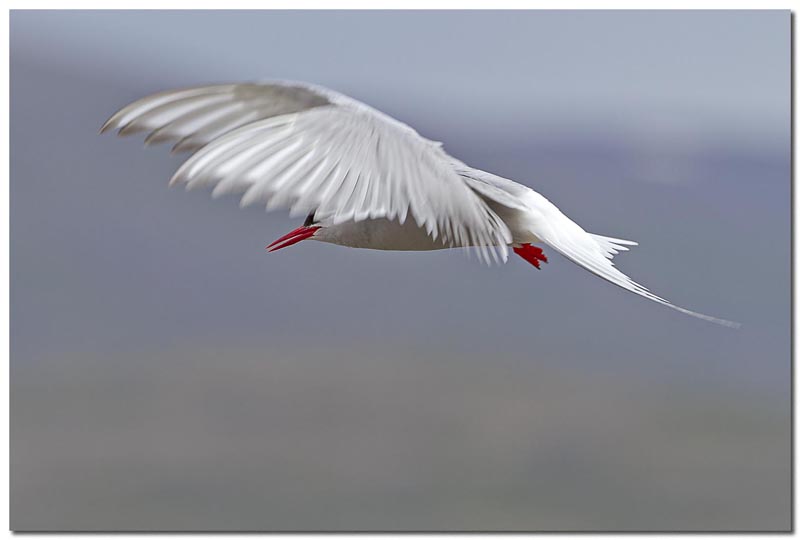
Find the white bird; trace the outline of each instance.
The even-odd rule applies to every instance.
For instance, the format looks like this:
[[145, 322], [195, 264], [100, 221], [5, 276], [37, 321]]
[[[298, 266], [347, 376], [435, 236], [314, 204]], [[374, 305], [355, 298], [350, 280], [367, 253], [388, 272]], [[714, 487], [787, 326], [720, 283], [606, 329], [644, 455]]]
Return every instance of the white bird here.
[[299, 82], [278, 81], [255, 84], [226, 84], [179, 89], [150, 95], [119, 110], [102, 126], [101, 132], [117, 128], [120, 135], [149, 131], [145, 144], [174, 140], [173, 151], [197, 150], [173, 175], [170, 185], [185, 184], [187, 189], [213, 186], [213, 197], [229, 193], [242, 194], [241, 206], [258, 203], [269, 209], [284, 207], [293, 215], [308, 215], [304, 224], [267, 246], [271, 252], [308, 239], [358, 248], [389, 250], [429, 250], [462, 247], [474, 248], [485, 262], [506, 261], [508, 247], [537, 268], [548, 259], [536, 243], [544, 243], [573, 262], [617, 286], [688, 315], [728, 326], [738, 324], [681, 308], [653, 294], [614, 267], [612, 258], [637, 242], [588, 233], [539, 193], [524, 185], [468, 166], [444, 152], [441, 143], [426, 139], [410, 127], [369, 106], [327, 88]]

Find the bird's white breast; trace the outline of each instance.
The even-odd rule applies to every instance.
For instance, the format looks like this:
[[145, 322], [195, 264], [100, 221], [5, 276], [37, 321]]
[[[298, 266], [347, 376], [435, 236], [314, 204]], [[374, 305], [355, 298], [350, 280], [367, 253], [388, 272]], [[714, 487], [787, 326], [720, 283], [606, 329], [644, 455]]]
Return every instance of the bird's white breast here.
[[397, 220], [379, 219], [369, 219], [357, 222], [349, 221], [339, 224], [324, 225], [311, 239], [356, 248], [387, 250], [410, 251], [444, 249], [449, 247], [440, 240], [435, 240], [428, 235], [425, 230], [417, 226], [413, 219], [409, 217], [402, 225]]

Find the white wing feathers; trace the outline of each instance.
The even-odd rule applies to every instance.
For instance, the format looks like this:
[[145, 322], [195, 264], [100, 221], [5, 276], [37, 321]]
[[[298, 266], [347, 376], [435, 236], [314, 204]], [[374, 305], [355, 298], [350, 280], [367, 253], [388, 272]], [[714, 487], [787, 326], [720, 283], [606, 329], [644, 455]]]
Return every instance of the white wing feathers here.
[[151, 132], [146, 140], [147, 144], [178, 140], [172, 151], [196, 150], [225, 133], [251, 122], [284, 114], [296, 112], [330, 104], [331, 97], [299, 83], [263, 84], [234, 84], [207, 86], [168, 91], [151, 95], [134, 102], [114, 114], [101, 128], [101, 132], [111, 129], [118, 129], [121, 136], [141, 132]]
[[627, 245], [637, 245], [635, 242], [590, 234], [570, 219], [542, 196], [535, 193], [536, 197], [530, 197], [539, 213], [533, 232], [545, 243], [573, 262], [602, 278], [624, 289], [685, 314], [729, 327], [740, 327], [739, 323], [713, 317], [679, 307], [656, 295], [618, 270], [611, 260], [616, 253], [627, 250]]
[[185, 184], [187, 188], [212, 187], [214, 196], [230, 193], [242, 194], [241, 205], [264, 204], [269, 209], [286, 206], [294, 215], [315, 212], [316, 219], [340, 222], [373, 218], [397, 219], [403, 224], [408, 215], [433, 238], [449, 246], [477, 246], [482, 258], [506, 259], [506, 246], [512, 240], [507, 226], [453, 169], [452, 160], [437, 143], [425, 139], [409, 127], [350, 98], [322, 88], [294, 83], [274, 83], [210, 86], [162, 93], [144, 98], [118, 111], [101, 130], [117, 128], [121, 134], [149, 131], [147, 142], [178, 140], [174, 150], [201, 148], [175, 173], [170, 184]]

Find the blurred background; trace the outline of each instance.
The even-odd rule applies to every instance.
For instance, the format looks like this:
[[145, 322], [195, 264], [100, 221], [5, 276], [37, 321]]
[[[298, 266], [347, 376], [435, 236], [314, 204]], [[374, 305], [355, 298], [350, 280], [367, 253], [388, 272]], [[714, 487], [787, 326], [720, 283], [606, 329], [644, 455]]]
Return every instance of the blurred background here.
[[[540, 530], [789, 530], [790, 524], [790, 13], [785, 11], [685, 12], [443, 12], [13, 11], [11, 17], [11, 517], [14, 530]], [[309, 241], [271, 255], [263, 247], [300, 223], [282, 212], [240, 211], [234, 198], [212, 201], [208, 193], [167, 189], [166, 182], [185, 156], [169, 156], [166, 146], [143, 151], [141, 140], [97, 135], [106, 117], [136, 98], [172, 87], [267, 78], [303, 79], [342, 91], [404, 121], [463, 161], [534, 187], [591, 232], [640, 241], [640, 246], [617, 258], [620, 269], [678, 305], [744, 323], [738, 332], [690, 318], [619, 290], [551, 252], [541, 272], [514, 256], [505, 266], [488, 268], [458, 252], [402, 253], [354, 250]]]

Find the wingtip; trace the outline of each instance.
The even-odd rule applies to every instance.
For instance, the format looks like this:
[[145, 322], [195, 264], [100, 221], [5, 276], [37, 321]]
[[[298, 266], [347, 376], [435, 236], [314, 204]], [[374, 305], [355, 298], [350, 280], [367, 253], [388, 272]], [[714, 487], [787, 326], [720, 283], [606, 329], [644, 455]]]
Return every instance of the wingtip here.
[[170, 178], [168, 185], [170, 188], [174, 187], [183, 181], [182, 180], [182, 179], [178, 173], [181, 171], [177, 171], [179, 172], [175, 174]]
[[99, 130], [98, 134], [103, 134], [108, 131], [111, 126], [113, 118], [114, 117], [111, 117], [103, 124]]
[[101, 127], [99, 132], [102, 134], [112, 129], [119, 127], [118, 123], [120, 118], [121, 111], [117, 111], [106, 120]]

